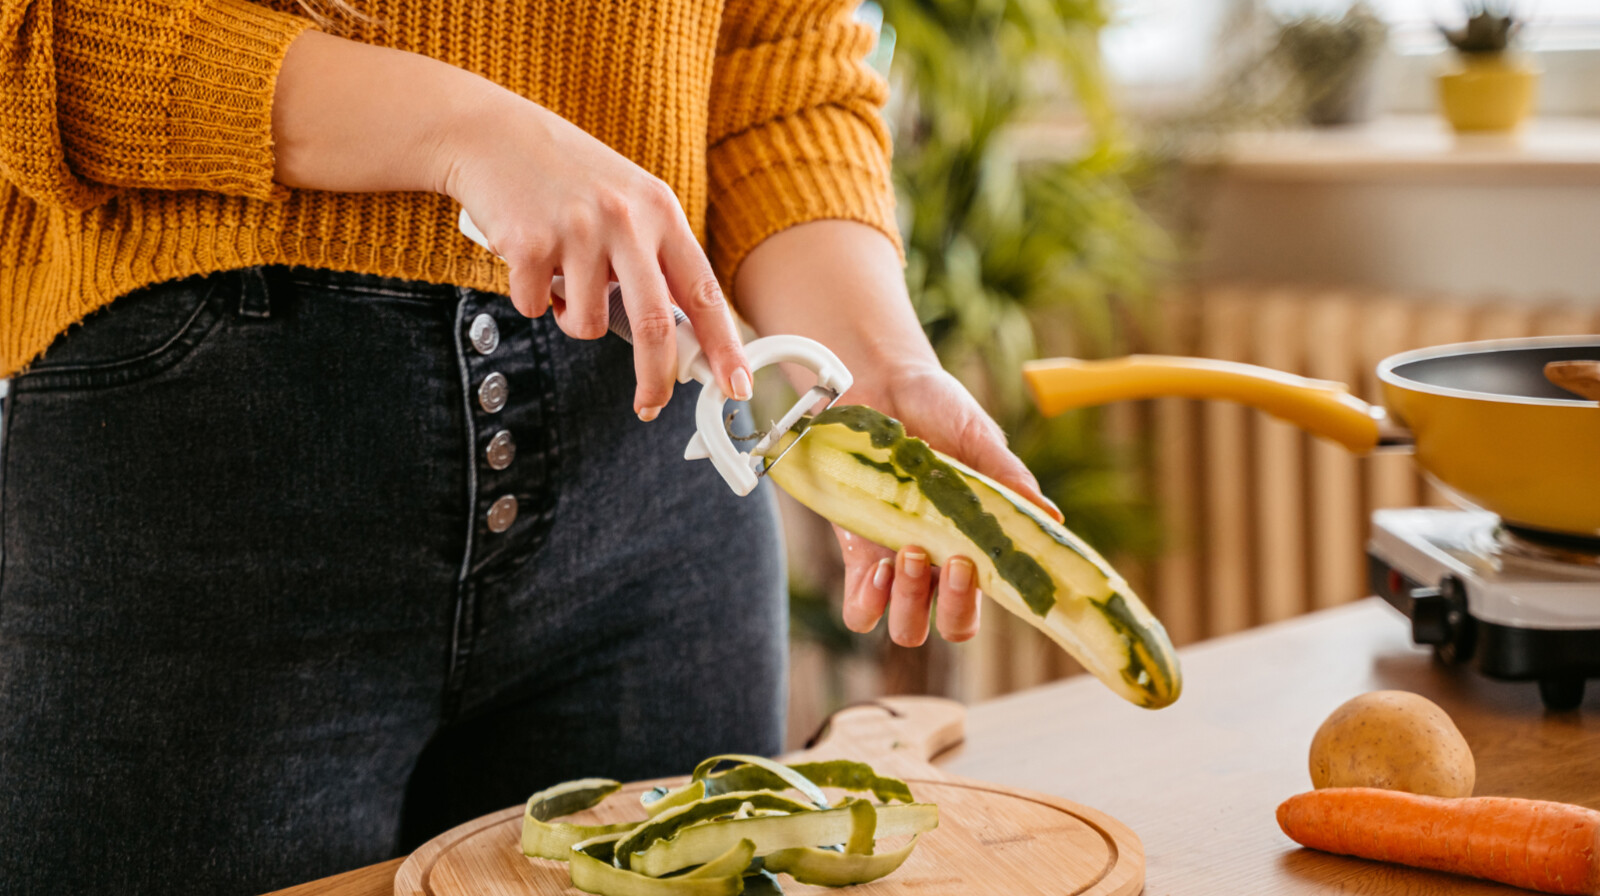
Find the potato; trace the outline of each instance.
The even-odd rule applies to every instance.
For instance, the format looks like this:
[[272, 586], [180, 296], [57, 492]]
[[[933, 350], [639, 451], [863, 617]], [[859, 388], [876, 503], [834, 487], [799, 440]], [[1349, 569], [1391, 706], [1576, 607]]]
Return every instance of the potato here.
[[1475, 781], [1475, 764], [1469, 746], [1449, 716], [1440, 707], [1420, 695], [1403, 691], [1376, 691], [1357, 696], [1337, 708], [1323, 723], [1312, 740], [1309, 764], [1313, 787], [1373, 787], [1441, 797], [1465, 797], [1471, 795]]

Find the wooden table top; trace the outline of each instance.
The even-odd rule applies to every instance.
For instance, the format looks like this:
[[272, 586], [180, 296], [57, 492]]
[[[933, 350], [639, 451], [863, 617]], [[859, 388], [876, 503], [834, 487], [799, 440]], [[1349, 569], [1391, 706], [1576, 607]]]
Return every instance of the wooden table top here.
[[1376, 689], [1399, 689], [1421, 693], [1450, 712], [1475, 754], [1478, 793], [1565, 801], [1600, 809], [1600, 687], [1591, 687], [1579, 712], [1545, 713], [1533, 684], [1495, 683], [1468, 669], [1440, 667], [1427, 650], [1411, 645], [1407, 620], [1374, 598], [1181, 650], [1186, 692], [1172, 707], [1153, 712], [1128, 705], [1090, 679], [1072, 679], [971, 708], [967, 743], [941, 766], [956, 774], [1057, 794], [1107, 812], [1131, 826], [1144, 841], [1147, 858], [1146, 896], [1231, 896], [1239, 894], [1379, 894], [1484, 896], [1526, 893], [1515, 888], [1299, 849], [1275, 825], [1275, 806], [1290, 795], [1311, 789], [1307, 758], [1312, 735], [1330, 711], [1352, 696]]
[[[1406, 621], [1377, 598], [1197, 645], [1181, 650], [1186, 692], [1174, 706], [1153, 713], [1124, 703], [1091, 678], [1076, 678], [976, 706], [970, 712], [966, 742], [939, 763], [953, 774], [1054, 794], [1105, 811], [1129, 825], [1142, 837], [1148, 861], [1146, 896], [1238, 896], [1242, 894], [1375, 894], [1493, 896], [1527, 892], [1504, 886], [1301, 850], [1279, 832], [1273, 814], [1280, 800], [1311, 787], [1306, 760], [1311, 737], [1325, 715], [1346, 699], [1372, 689], [1404, 689], [1426, 695], [1451, 713], [1476, 755], [1478, 794], [1561, 800], [1600, 809], [1600, 686], [1592, 687], [1579, 712], [1545, 713], [1533, 685], [1493, 682], [1470, 670], [1439, 667], [1428, 652], [1411, 644]], [[390, 896], [397, 860], [276, 892], [270, 896]]]

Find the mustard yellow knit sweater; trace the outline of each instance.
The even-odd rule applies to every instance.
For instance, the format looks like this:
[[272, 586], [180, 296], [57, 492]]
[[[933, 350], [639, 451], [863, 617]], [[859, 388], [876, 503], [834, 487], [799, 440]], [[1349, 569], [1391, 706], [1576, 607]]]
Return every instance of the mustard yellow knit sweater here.
[[[311, 24], [293, 0], [0, 0], [0, 378], [20, 370], [71, 325], [118, 296], [153, 282], [259, 264], [293, 264], [506, 291], [506, 267], [456, 233], [453, 202], [427, 193], [343, 194], [287, 189], [275, 183], [270, 113], [275, 77], [290, 42]], [[725, 283], [755, 244], [788, 225], [825, 218], [860, 220], [895, 238], [886, 133], [878, 115], [886, 86], [861, 63], [873, 37], [850, 19], [851, 0], [354, 0], [366, 20], [337, 21], [340, 36], [424, 54], [486, 76], [569, 119], [672, 185]]]

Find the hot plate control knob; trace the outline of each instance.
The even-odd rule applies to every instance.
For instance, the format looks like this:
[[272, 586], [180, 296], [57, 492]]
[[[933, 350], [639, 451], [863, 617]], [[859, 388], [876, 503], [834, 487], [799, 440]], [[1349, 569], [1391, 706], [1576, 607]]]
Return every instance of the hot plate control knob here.
[[1434, 645], [1442, 660], [1453, 663], [1466, 660], [1471, 652], [1470, 621], [1467, 616], [1464, 590], [1459, 580], [1454, 577], [1445, 577], [1437, 588], [1420, 587], [1410, 590], [1411, 604], [1412, 636], [1415, 643]]
[[1418, 644], [1436, 645], [1448, 642], [1450, 638], [1449, 613], [1449, 603], [1439, 588], [1419, 587], [1410, 591], [1413, 641]]

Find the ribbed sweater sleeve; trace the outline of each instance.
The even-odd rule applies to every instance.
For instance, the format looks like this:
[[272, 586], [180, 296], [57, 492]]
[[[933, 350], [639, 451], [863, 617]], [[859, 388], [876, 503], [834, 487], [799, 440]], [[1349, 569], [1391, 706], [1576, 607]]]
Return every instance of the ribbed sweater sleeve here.
[[829, 218], [854, 220], [877, 227], [899, 246], [890, 180], [890, 139], [880, 111], [887, 98], [887, 85], [863, 61], [875, 41], [870, 29], [851, 20], [856, 0], [727, 0], [710, 98], [708, 167], [709, 171], [708, 244], [711, 261], [727, 284], [746, 255], [766, 237], [795, 224]]
[[276, 76], [290, 42], [312, 23], [307, 19], [270, 10], [242, 0], [0, 0], [0, 176], [38, 203], [83, 210], [101, 203], [118, 188], [194, 189], [266, 200], [283, 192], [273, 182], [271, 107]]

